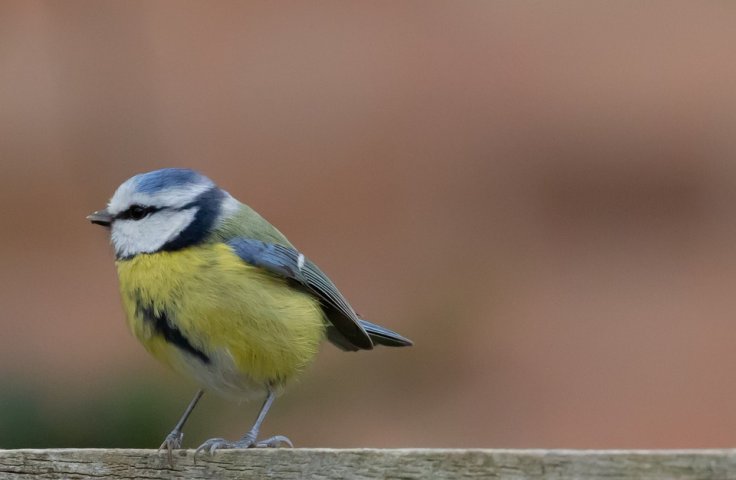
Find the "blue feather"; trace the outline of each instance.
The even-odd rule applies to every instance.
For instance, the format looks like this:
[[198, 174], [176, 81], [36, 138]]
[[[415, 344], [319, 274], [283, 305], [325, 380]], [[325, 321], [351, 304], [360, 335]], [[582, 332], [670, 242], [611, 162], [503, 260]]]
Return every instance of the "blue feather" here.
[[191, 169], [179, 168], [166, 168], [138, 175], [135, 177], [135, 190], [144, 193], [152, 194], [165, 189], [193, 184], [212, 184], [212, 181], [203, 175]]

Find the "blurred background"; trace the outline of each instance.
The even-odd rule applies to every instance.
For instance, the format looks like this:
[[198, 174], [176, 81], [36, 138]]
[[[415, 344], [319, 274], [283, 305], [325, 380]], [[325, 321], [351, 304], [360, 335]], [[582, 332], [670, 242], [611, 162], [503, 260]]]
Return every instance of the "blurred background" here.
[[[17, 1], [0, 3], [0, 447], [159, 447], [196, 388], [155, 362], [128, 333], [119, 300], [112, 253], [105, 231], [86, 222], [85, 215], [103, 206], [120, 183], [133, 174], [166, 166], [196, 167], [263, 214], [330, 275], [362, 315], [413, 338], [416, 347], [347, 354], [326, 345], [310, 372], [274, 405], [262, 434], [288, 434], [299, 447], [532, 447], [611, 448], [730, 447], [736, 445], [736, 178], [736, 6], [731, 2], [431, 2], [257, 2]], [[212, 436], [238, 437], [249, 428], [259, 404], [236, 405], [207, 395], [193, 416], [184, 444], [192, 447]]]

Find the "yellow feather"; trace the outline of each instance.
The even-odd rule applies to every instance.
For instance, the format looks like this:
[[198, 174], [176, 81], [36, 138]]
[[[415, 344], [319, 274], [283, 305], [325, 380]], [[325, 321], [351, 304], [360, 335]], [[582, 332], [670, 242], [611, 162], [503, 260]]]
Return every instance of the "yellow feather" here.
[[[240, 373], [256, 384], [281, 384], [303, 371], [316, 354], [325, 333], [325, 319], [317, 299], [306, 293], [290, 287], [285, 280], [245, 263], [226, 244], [216, 243], [186, 248], [178, 251], [136, 255], [133, 259], [116, 261], [124, 307], [131, 331], [155, 357], [182, 373], [192, 375], [192, 364], [200, 361], [165, 340], [136, 306], [139, 301], [158, 314], [165, 311], [168, 319], [194, 347], [215, 359], [224, 358]], [[216, 377], [227, 362], [214, 362], [202, 376], [214, 378], [198, 378], [201, 383], [217, 383]]]

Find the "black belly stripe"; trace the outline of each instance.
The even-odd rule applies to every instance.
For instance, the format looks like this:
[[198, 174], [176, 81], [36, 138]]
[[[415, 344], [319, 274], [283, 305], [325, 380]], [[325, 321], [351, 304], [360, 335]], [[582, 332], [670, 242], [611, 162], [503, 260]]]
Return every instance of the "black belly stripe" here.
[[166, 311], [157, 313], [150, 307], [143, 307], [138, 303], [138, 313], [143, 317], [144, 321], [149, 322], [152, 326], [155, 333], [162, 336], [165, 341], [194, 356], [204, 363], [208, 365], [211, 361], [208, 355], [203, 352], [192, 345], [188, 339], [183, 335], [179, 329], [174, 326], [169, 322]]

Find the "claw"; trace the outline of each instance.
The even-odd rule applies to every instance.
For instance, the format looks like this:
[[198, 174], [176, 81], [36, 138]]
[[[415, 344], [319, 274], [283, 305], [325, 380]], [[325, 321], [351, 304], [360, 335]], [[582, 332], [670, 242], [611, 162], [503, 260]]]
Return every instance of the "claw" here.
[[293, 449], [293, 444], [288, 437], [281, 435], [277, 435], [272, 437], [262, 440], [254, 444], [255, 447], [260, 448], [278, 448], [283, 445]]
[[198, 454], [203, 451], [207, 451], [208, 454], [211, 455], [219, 448], [228, 448], [227, 445], [231, 442], [229, 442], [223, 438], [213, 438], [206, 441], [202, 444], [195, 450], [193, 458], [195, 465]]
[[169, 433], [161, 445], [158, 450], [160, 451], [166, 448], [169, 464], [173, 469], [173, 450], [181, 448], [182, 444], [183, 436], [183, 432], [175, 430]]

